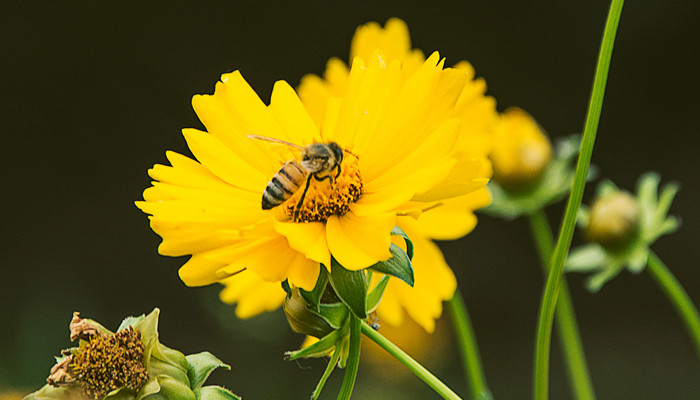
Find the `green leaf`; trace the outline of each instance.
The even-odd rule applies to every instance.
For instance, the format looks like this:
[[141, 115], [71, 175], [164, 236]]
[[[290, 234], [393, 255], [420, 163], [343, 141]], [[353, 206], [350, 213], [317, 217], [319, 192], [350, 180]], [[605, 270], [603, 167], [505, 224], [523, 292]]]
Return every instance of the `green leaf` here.
[[331, 264], [330, 283], [341, 301], [347, 305], [351, 312], [361, 319], [367, 319], [366, 308], [367, 283], [364, 271], [350, 271], [346, 269], [332, 257]]
[[88, 400], [88, 397], [84, 395], [82, 391], [75, 387], [56, 387], [46, 384], [40, 389], [24, 397], [23, 400], [60, 400], [71, 399], [78, 400], [83, 399]]
[[126, 319], [119, 328], [130, 325], [130, 322], [137, 321], [132, 326], [140, 331], [141, 335], [141, 339], [144, 345], [144, 365], [146, 369], [150, 371], [150, 361], [152, 352], [158, 342], [158, 327], [159, 309], [155, 308], [147, 317], [131, 317]]
[[[163, 375], [159, 375], [150, 380], [139, 393], [137, 400], [147, 399], [152, 400], [196, 400], [196, 397], [193, 391], [184, 383], [169, 376]], [[147, 390], [143, 390], [148, 386]]]
[[104, 400], [136, 400], [136, 393], [132, 390], [126, 387], [122, 387], [108, 393], [104, 398]]
[[394, 244], [390, 245], [391, 258], [385, 261], [381, 261], [368, 268], [369, 269], [389, 275], [394, 276], [402, 280], [412, 287], [414, 284], [414, 276], [411, 261], [408, 255], [398, 246]]
[[318, 313], [312, 310], [310, 310], [321, 317], [334, 329], [338, 329], [343, 326], [346, 321], [349, 314], [349, 310], [347, 306], [343, 303], [334, 303], [330, 304], [320, 304]]
[[188, 375], [188, 369], [189, 365], [184, 355], [178, 351], [167, 347], [158, 342], [151, 354], [150, 364], [148, 371], [150, 376], [165, 375], [183, 383], [190, 387], [190, 383]]
[[319, 358], [328, 355], [337, 346], [338, 342], [343, 340], [343, 337], [346, 333], [344, 329], [340, 330], [335, 330], [322, 338], [317, 342], [300, 350], [287, 352], [285, 354], [285, 360], [292, 361], [301, 358]]
[[413, 255], [413, 244], [409, 237], [397, 226], [395, 226], [392, 231], [391, 235], [403, 237], [405, 241], [407, 250], [406, 251], [406, 252], [408, 256], [412, 261]]
[[315, 286], [312, 291], [307, 291], [301, 288], [300, 289], [300, 293], [302, 297], [314, 310], [318, 311], [321, 298], [326, 288], [328, 281], [328, 274], [326, 269], [322, 266]]
[[241, 400], [241, 397], [237, 396], [226, 389], [222, 387], [218, 386], [207, 386], [198, 389], [194, 391], [197, 400]]
[[370, 313], [374, 311], [378, 305], [383, 295], [383, 293], [390, 278], [390, 275], [384, 275], [377, 284], [370, 292], [367, 299], [367, 312]]
[[606, 264], [607, 258], [605, 250], [599, 245], [594, 243], [590, 243], [573, 250], [567, 258], [565, 268], [566, 272], [585, 272], [600, 269]]
[[226, 364], [210, 353], [205, 351], [200, 353], [188, 355], [186, 359], [188, 363], [188, 367], [187, 374], [190, 382], [190, 386], [192, 389], [196, 389], [200, 388], [209, 376], [212, 371], [218, 368], [222, 368], [230, 370], [230, 366]]

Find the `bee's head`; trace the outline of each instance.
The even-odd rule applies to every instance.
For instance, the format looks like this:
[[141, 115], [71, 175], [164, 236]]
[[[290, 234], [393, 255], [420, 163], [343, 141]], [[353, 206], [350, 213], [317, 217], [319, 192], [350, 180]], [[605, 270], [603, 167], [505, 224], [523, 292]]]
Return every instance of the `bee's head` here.
[[334, 154], [336, 161], [339, 165], [343, 160], [344, 152], [342, 148], [336, 143], [334, 142], [329, 142], [328, 146]]
[[301, 165], [309, 172], [329, 171], [342, 161], [343, 157], [343, 150], [335, 143], [332, 142], [327, 144], [319, 143], [314, 143], [307, 146], [302, 152], [302, 156]]

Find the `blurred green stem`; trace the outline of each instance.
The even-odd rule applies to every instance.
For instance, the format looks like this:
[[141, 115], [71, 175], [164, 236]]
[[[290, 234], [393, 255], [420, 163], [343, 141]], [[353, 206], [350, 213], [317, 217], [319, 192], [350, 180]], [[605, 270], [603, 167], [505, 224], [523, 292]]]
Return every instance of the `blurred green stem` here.
[[341, 353], [341, 349], [337, 348], [332, 355], [325, 371], [318, 383], [317, 386], [312, 395], [312, 400], [316, 400], [318, 399], [323, 388], [328, 378], [336, 366], [338, 362], [339, 357]]
[[363, 334], [376, 343], [394, 357], [409, 368], [414, 374], [422, 380], [444, 399], [455, 400], [461, 400], [461, 398], [442, 382], [420, 364], [399, 348], [385, 338], [363, 321], [361, 327]]
[[681, 317], [687, 328], [696, 348], [699, 358], [700, 356], [700, 317], [697, 310], [688, 295], [664, 263], [653, 253], [653, 252], [649, 252], [647, 269], [664, 291]]
[[460, 346], [463, 364], [463, 368], [472, 394], [472, 399], [487, 400], [493, 399], [486, 382], [475, 336], [467, 309], [459, 289], [457, 289], [454, 294], [453, 298], [447, 303], [449, 307], [457, 335], [458, 342]]
[[[565, 278], [563, 278], [556, 307], [556, 316], [555, 320], [562, 350], [568, 369], [570, 384], [576, 400], [592, 400], [596, 398], [591, 381], [574, 310], [572, 301]], [[546, 215], [542, 209], [529, 216], [529, 220], [540, 258], [544, 275], [547, 276], [548, 270], [548, 262], [551, 258], [553, 246], [553, 234]]]
[[361, 320], [353, 314], [350, 315], [351, 321], [350, 319], [349, 355], [346, 366], [346, 370], [338, 398], [338, 400], [349, 400], [352, 393], [359, 366], [361, 335]]
[[550, 346], [553, 320], [562, 278], [564, 264], [572, 239], [579, 207], [581, 202], [602, 108], [604, 94], [614, 42], [624, 0], [612, 0], [600, 50], [594, 78], [594, 82], [583, 132], [583, 138], [577, 164], [573, 186], [568, 201], [558, 240], [551, 259], [549, 272], [542, 299], [538, 321], [535, 353], [534, 394], [534, 400], [548, 400]]

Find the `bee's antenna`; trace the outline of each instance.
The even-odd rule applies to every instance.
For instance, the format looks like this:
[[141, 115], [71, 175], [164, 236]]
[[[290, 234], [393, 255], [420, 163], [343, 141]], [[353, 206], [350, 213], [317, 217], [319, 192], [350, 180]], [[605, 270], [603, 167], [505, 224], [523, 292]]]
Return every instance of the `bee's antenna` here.
[[358, 156], [354, 153], [346, 149], [343, 149], [343, 151], [351, 155], [357, 159], [359, 160], [359, 156]]

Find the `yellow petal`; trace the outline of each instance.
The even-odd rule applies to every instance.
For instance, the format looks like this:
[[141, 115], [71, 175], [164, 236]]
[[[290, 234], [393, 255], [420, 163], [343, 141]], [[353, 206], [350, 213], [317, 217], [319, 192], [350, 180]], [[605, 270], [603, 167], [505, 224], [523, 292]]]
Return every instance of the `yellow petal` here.
[[326, 239], [326, 228], [324, 223], [319, 222], [303, 223], [282, 222], [274, 220], [274, 227], [277, 232], [286, 237], [289, 243], [290, 247], [305, 255], [309, 259], [330, 267], [330, 262], [331, 254]]
[[390, 60], [403, 59], [410, 50], [411, 46], [409, 33], [407, 25], [401, 20], [397, 18], [391, 18], [386, 22], [384, 30], [375, 22], [371, 22], [362, 26], [358, 27], [352, 40], [351, 49], [351, 59], [355, 57], [360, 57], [366, 60], [371, 57], [372, 53], [378, 49], [387, 54]]
[[271, 97], [269, 109], [280, 124], [290, 142], [303, 146], [312, 143], [322, 141], [318, 129], [304, 107], [297, 95], [288, 83], [284, 81], [279, 81], [275, 83]]
[[225, 285], [224, 289], [220, 292], [220, 300], [230, 304], [237, 303], [235, 311], [237, 317], [244, 319], [252, 317], [268, 311], [272, 311], [280, 307], [284, 299], [285, 293], [278, 282], [267, 282], [259, 278], [256, 274], [249, 271], [244, 271], [239, 274], [224, 280], [221, 283]]
[[320, 268], [320, 264], [303, 256], [303, 254], [298, 253], [294, 261], [290, 266], [289, 273], [289, 277], [288, 277], [290, 285], [301, 288], [308, 291], [312, 291], [314, 288], [318, 279]]
[[391, 255], [389, 249], [391, 241], [391, 231], [395, 225], [396, 219], [394, 212], [360, 217], [350, 212], [342, 217], [331, 216], [326, 223], [327, 240], [332, 255], [345, 269], [356, 270], [366, 268], [377, 262], [389, 259]]
[[224, 265], [223, 264], [206, 258], [202, 253], [192, 256], [179, 270], [180, 279], [188, 286], [202, 286], [211, 284], [217, 282], [219, 279], [215, 272]]
[[298, 94], [306, 109], [316, 125], [316, 126], [320, 127], [323, 120], [327, 100], [330, 96], [329, 90], [325, 81], [319, 76], [312, 74], [307, 74], [302, 77], [298, 88], [297, 89]]
[[418, 223], [427, 236], [433, 239], [440, 240], [451, 240], [459, 238], [467, 234], [473, 230], [478, 220], [472, 211], [487, 206], [490, 202], [491, 198], [488, 189], [484, 188], [466, 195], [442, 201], [440, 206], [433, 208], [421, 214], [418, 218]]
[[270, 178], [265, 175], [255, 168], [241, 159], [238, 154], [230, 150], [226, 147], [217, 139], [213, 136], [207, 133], [193, 129], [183, 129], [183, 133], [190, 149], [197, 159], [210, 171], [221, 179], [234, 186], [257, 193], [263, 193], [264, 190]]
[[[217, 83], [214, 95], [195, 95], [192, 100], [192, 106], [209, 133], [217, 139], [230, 150], [236, 152], [246, 162], [257, 169], [263, 171], [280, 162], [279, 155], [270, 151], [246, 136], [250, 134], [263, 134], [259, 131], [265, 128], [256, 128], [260, 125], [269, 127], [264, 132], [275, 131], [274, 122], [271, 117], [261, 110], [260, 114], [265, 116], [268, 121], [267, 124], [260, 121], [247, 121], [245, 116], [241, 116], [241, 99], [236, 96], [241, 96], [249, 102], [257, 104], [256, 108], [264, 105], [239, 74], [234, 74], [226, 83], [222, 82]], [[249, 104], [243, 110], [251, 108]]]

